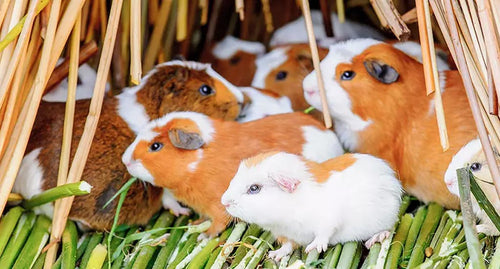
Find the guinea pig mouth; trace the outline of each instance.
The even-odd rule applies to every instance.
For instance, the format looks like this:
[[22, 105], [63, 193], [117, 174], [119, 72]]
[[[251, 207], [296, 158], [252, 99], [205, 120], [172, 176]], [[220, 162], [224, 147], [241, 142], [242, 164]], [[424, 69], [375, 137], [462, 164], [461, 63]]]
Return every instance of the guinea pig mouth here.
[[148, 182], [154, 185], [154, 178], [148, 170], [143, 166], [141, 162], [137, 161], [133, 161], [126, 164], [127, 169], [130, 174], [142, 180], [143, 181]]

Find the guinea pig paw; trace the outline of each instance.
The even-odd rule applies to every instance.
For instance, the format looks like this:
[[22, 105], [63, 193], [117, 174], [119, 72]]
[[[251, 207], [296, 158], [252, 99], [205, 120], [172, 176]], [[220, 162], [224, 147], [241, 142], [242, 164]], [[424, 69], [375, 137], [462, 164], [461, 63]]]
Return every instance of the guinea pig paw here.
[[496, 228], [494, 225], [482, 224], [480, 224], [476, 226], [476, 228], [478, 233], [482, 233], [488, 236], [499, 236], [500, 234], [500, 233]]
[[293, 252], [293, 248], [292, 245], [284, 244], [282, 247], [276, 250], [268, 252], [268, 256], [278, 262], [284, 257], [288, 256], [289, 255]]
[[382, 242], [384, 239], [388, 238], [391, 234], [391, 232], [389, 231], [384, 231], [374, 235], [368, 240], [365, 243], [366, 248], [369, 249], [376, 243], [378, 242]]
[[176, 207], [170, 208], [171, 212], [176, 216], [182, 215], [186, 215], [186, 216], [191, 214], [191, 209], [190, 209], [186, 207], [178, 206], [180, 207]]
[[328, 238], [325, 239], [316, 237], [305, 249], [306, 253], [308, 253], [315, 249], [320, 253], [326, 251], [328, 247]]

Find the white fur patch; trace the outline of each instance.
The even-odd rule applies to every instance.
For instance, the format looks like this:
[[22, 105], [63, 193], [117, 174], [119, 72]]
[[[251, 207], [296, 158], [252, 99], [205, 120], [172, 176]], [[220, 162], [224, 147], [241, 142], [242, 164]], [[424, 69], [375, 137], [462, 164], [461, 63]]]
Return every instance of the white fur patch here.
[[199, 163], [203, 157], [203, 149], [198, 149], [196, 150], [197, 160], [188, 164], [188, 169], [190, 172], [194, 172], [196, 170]]
[[[12, 192], [21, 194], [25, 199], [29, 199], [38, 194], [42, 193], [43, 191], [42, 187], [43, 183], [44, 171], [39, 162], [38, 157], [42, 148], [38, 148], [33, 150], [29, 153], [25, 155], [23, 159], [13, 187]], [[51, 218], [52, 218], [53, 214], [53, 203], [48, 203], [33, 209], [38, 214], [44, 214]]]
[[443, 93], [445, 91], [446, 87], [446, 73], [444, 72], [439, 72], [438, 74], [440, 89], [441, 87], [441, 93]]
[[[370, 26], [347, 20], [343, 23], [340, 23], [336, 14], [332, 12], [331, 19], [335, 36], [339, 40], [344, 40], [362, 37], [369, 37], [382, 40], [384, 39], [383, 35]], [[304, 18], [302, 15], [300, 18], [285, 25], [275, 31], [270, 41], [270, 46], [275, 46], [284, 44], [303, 43], [308, 42], [308, 38]], [[317, 40], [321, 40], [326, 38], [326, 34], [324, 30], [323, 22], [321, 12], [318, 10], [311, 10], [311, 15], [314, 33]]]
[[228, 34], [224, 39], [217, 43], [212, 50], [212, 54], [219, 59], [228, 59], [230, 58], [239, 51], [242, 51], [251, 54], [260, 55], [265, 53], [265, 47], [262, 43], [243, 40], [234, 37]]
[[286, 96], [275, 98], [268, 95], [264, 94], [257, 89], [250, 87], [240, 87], [240, 90], [245, 94], [251, 99], [251, 103], [245, 107], [243, 111], [240, 113], [240, 117], [238, 119], [239, 122], [246, 122], [255, 120], [263, 118], [270, 115], [280, 114], [293, 112], [290, 99]]
[[306, 158], [313, 161], [318, 162], [323, 162], [334, 157], [342, 155], [344, 151], [337, 136], [332, 131], [328, 130], [321, 130], [313, 126], [304, 126], [300, 129], [302, 129], [304, 138], [306, 141], [303, 146], [302, 155]]
[[470, 141], [457, 152], [453, 157], [445, 173], [444, 178], [445, 183], [449, 186], [447, 186], [451, 193], [455, 195], [459, 196], [458, 187], [458, 181], [456, 171], [457, 169], [465, 167], [470, 161], [474, 156], [482, 150], [482, 146], [480, 142], [479, 138]]
[[141, 80], [141, 84], [134, 87], [124, 89], [122, 93], [116, 96], [118, 100], [117, 112], [120, 116], [136, 134], [142, 129], [142, 127], [148, 123], [150, 119], [143, 105], [138, 102], [136, 93], [138, 92], [147, 79], [147, 77]]
[[256, 71], [253, 79], [251, 85], [258, 88], [265, 88], [265, 80], [268, 75], [276, 68], [283, 64], [288, 58], [287, 54], [286, 54], [290, 47], [281, 47], [275, 49], [264, 55], [256, 59], [255, 63], [256, 65]]
[[[93, 68], [86, 64], [84, 64], [79, 67], [78, 72], [78, 76], [80, 84], [77, 85], [75, 96], [75, 100], [81, 100], [88, 99], [92, 98], [93, 94], [94, 87], [96, 79], [96, 72]], [[42, 97], [42, 100], [48, 102], [66, 102], [68, 94], [68, 78], [66, 78], [56, 86]], [[108, 82], [105, 87], [106, 92], [110, 89]], [[62, 62], [62, 60], [59, 61]]]
[[[357, 143], [356, 133], [363, 130], [373, 122], [369, 119], [365, 120], [352, 112], [352, 104], [348, 94], [339, 84], [335, 79], [336, 66], [341, 63], [351, 63], [353, 57], [359, 54], [371, 46], [382, 43], [382, 42], [372, 39], [354, 39], [348, 41], [339, 43], [331, 46], [328, 55], [321, 61], [320, 66], [324, 80], [325, 89], [330, 113], [335, 121], [335, 127], [340, 140], [346, 149], [351, 150], [355, 150]], [[322, 111], [322, 106], [317, 83], [316, 71], [313, 71], [303, 79], [303, 86], [306, 101], [317, 109]], [[307, 92], [314, 92], [313, 96], [307, 93]]]
[[[421, 46], [418, 42], [410, 41], [406, 41], [404, 42], [398, 42], [393, 44], [393, 47], [397, 48], [421, 63], [422, 63], [422, 55]], [[447, 62], [440, 57], [438, 53], [438, 51], [436, 51], [436, 59], [437, 69], [438, 71], [442, 71], [449, 70], [450, 68]]]

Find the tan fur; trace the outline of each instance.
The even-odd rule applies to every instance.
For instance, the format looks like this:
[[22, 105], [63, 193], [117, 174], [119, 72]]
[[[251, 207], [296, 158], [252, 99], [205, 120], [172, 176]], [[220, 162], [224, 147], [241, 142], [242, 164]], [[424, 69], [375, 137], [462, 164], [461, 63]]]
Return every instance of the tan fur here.
[[256, 166], [269, 157], [270, 157], [280, 152], [278, 151], [270, 151], [272, 152], [268, 152], [260, 154], [257, 155], [243, 160], [244, 163], [248, 168]]
[[306, 164], [310, 171], [314, 176], [315, 180], [319, 183], [323, 183], [327, 181], [330, 176], [332, 171], [340, 172], [353, 165], [356, 161], [352, 154], [347, 153], [332, 159], [326, 161], [322, 163], [315, 162], [306, 160]]
[[[208, 233], [213, 235], [218, 233], [224, 229], [228, 223], [229, 217], [220, 201], [222, 195], [229, 185], [230, 181], [235, 174], [241, 160], [255, 155], [261, 152], [278, 151], [283, 151], [300, 154], [305, 141], [301, 126], [309, 125], [324, 130], [321, 124], [309, 116], [302, 113], [292, 113], [271, 116], [260, 120], [240, 124], [235, 122], [226, 122], [214, 119], [213, 124], [216, 131], [211, 142], [202, 147], [203, 157], [194, 173], [185, 168], [196, 158], [196, 152], [173, 147], [168, 138], [168, 128], [161, 128], [162, 132], [150, 142], [140, 141], [134, 150], [133, 157], [141, 162], [154, 178], [156, 185], [170, 189], [175, 197], [201, 214], [210, 217], [213, 221]], [[164, 145], [161, 151], [155, 152], [149, 152], [148, 147], [155, 142], [160, 142]], [[281, 129], [275, 129], [278, 124]]]
[[[358, 146], [355, 150], [362, 153], [368, 153], [387, 160], [398, 173], [405, 189], [411, 194], [426, 202], [435, 201], [449, 208], [459, 208], [458, 199], [448, 191], [443, 180], [444, 174], [454, 154], [465, 144], [476, 137], [477, 133], [461, 79], [457, 71], [446, 71], [446, 86], [442, 95], [450, 146], [446, 152], [442, 151], [434, 110], [430, 106], [433, 95], [425, 96], [425, 84], [422, 65], [402, 52], [386, 44], [380, 44], [371, 47], [352, 59], [352, 64], [339, 64], [336, 69], [336, 74], [335, 78], [348, 93], [352, 102], [352, 111], [365, 120], [372, 120], [372, 124], [358, 134]], [[366, 59], [378, 59], [396, 69], [400, 75], [398, 80], [391, 84], [382, 84], [368, 74], [363, 64]], [[339, 76], [346, 70], [357, 70], [354, 80], [349, 81], [340, 81]]]
[[[283, 96], [289, 97], [294, 111], [303, 111], [311, 106], [305, 101], [302, 84], [303, 79], [314, 69], [310, 49], [308, 44], [295, 44], [293, 45], [289, 45], [290, 49], [286, 53], [288, 58], [284, 63], [270, 72], [265, 80], [265, 88], [269, 89]], [[318, 48], [320, 60], [327, 56], [328, 50], [324, 48]], [[276, 75], [281, 71], [287, 71], [287, 77], [283, 80], [276, 80]], [[311, 115], [318, 119], [322, 120], [321, 112], [317, 111], [313, 111]]]
[[231, 58], [227, 59], [218, 59], [213, 56], [210, 52], [214, 46], [211, 46], [202, 56], [201, 61], [211, 63], [214, 70], [220, 74], [230, 82], [237, 86], [250, 86], [254, 75], [256, 70], [255, 59], [256, 61], [256, 55], [242, 51], [237, 51]]
[[[118, 100], [114, 98], [105, 98], [100, 119], [83, 174], [82, 179], [88, 181], [93, 187], [90, 195], [76, 197], [70, 213], [70, 218], [87, 223], [92, 229], [103, 230], [109, 230], [112, 224], [118, 199], [114, 200], [106, 209], [101, 208], [122, 186], [131, 177], [121, 161], [121, 157], [126, 148], [133, 142], [135, 135], [129, 127], [117, 113]], [[217, 118], [233, 120], [239, 115], [239, 106], [235, 98], [223, 84], [211, 78], [203, 71], [198, 71], [176, 66], [165, 66], [159, 68], [158, 72], [149, 77], [144, 86], [138, 93], [138, 101], [145, 106], [146, 111], [150, 118], [155, 119], [169, 112], [186, 110], [202, 112]], [[43, 147], [39, 157], [44, 173], [43, 190], [56, 186], [63, 126], [65, 104], [42, 102], [35, 123], [29, 142], [26, 153], [39, 147]], [[162, 189], [154, 187], [147, 183], [137, 182], [131, 186], [120, 214], [119, 223], [136, 224], [146, 224], [155, 212], [161, 209], [161, 201]], [[72, 155], [73, 157], [83, 130], [89, 107], [89, 100], [77, 101], [75, 116], [74, 131], [72, 145]], [[198, 89], [203, 83], [212, 86], [216, 91], [215, 95], [200, 98]]]

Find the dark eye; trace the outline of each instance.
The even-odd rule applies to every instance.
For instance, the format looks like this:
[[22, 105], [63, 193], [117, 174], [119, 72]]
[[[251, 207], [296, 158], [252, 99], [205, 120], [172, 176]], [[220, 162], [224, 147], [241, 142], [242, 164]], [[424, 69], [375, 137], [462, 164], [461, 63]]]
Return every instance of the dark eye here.
[[350, 71], [344, 71], [341, 76], [341, 80], [350, 80], [354, 78], [355, 77], [355, 73], [356, 72], [348, 70]]
[[276, 80], [284, 80], [287, 76], [287, 72], [285, 71], [281, 71], [277, 73], [276, 76]]
[[163, 146], [163, 144], [159, 142], [154, 142], [154, 143], [150, 145], [149, 150], [149, 151], [154, 152], [159, 151]]
[[215, 92], [210, 86], [203, 84], [205, 85], [202, 85], [199, 89], [200, 94], [204, 96], [206, 96], [214, 94]]
[[472, 170], [472, 171], [476, 171], [480, 170], [482, 166], [481, 163], [480, 163], [474, 162], [476, 163], [472, 163], [470, 167]]
[[263, 186], [256, 184], [254, 184], [250, 186], [247, 191], [247, 194], [255, 194], [259, 193], [262, 187]]
[[238, 64], [241, 59], [239, 56], [235, 56], [230, 59], [230, 63], [231, 65], [235, 65]]

